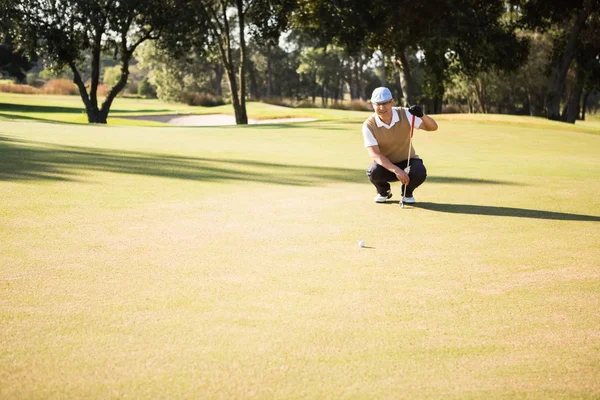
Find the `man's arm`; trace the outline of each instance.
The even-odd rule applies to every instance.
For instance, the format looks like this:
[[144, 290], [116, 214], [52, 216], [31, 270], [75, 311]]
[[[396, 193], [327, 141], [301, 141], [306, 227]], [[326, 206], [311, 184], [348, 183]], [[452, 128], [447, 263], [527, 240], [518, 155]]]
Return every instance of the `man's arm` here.
[[379, 146], [371, 146], [367, 147], [368, 153], [373, 161], [385, 168], [394, 173], [398, 179], [402, 184], [408, 184], [410, 180], [408, 174], [400, 168], [387, 159], [380, 151]]
[[427, 115], [424, 115], [420, 118], [422, 119], [422, 123], [419, 128], [420, 129], [427, 131], [435, 131], [439, 128], [435, 120]]

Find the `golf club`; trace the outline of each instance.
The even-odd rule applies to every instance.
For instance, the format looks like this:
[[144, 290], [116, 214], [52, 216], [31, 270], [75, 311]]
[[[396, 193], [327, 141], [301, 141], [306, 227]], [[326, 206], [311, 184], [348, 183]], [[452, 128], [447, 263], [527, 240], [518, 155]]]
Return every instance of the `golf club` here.
[[[410, 160], [412, 145], [412, 139], [414, 131], [415, 116], [413, 114], [412, 116], [411, 129], [409, 142], [408, 153], [407, 167], [404, 170], [408, 175], [410, 171]], [[406, 191], [406, 185], [403, 186], [403, 191], [400, 203], [401, 208], [404, 208], [404, 199]]]

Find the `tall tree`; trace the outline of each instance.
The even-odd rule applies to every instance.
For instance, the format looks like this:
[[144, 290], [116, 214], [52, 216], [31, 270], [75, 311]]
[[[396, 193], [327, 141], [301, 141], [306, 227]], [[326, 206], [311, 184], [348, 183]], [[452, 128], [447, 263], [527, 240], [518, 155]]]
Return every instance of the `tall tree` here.
[[584, 45], [582, 34], [594, 18], [598, 18], [600, 11], [600, 2], [596, 0], [573, 0], [569, 1], [557, 0], [522, 0], [513, 2], [520, 6], [522, 11], [521, 22], [528, 28], [544, 32], [549, 31], [553, 32], [555, 36], [553, 55], [549, 66], [550, 74], [545, 104], [547, 119], [562, 120], [560, 107], [565, 90], [565, 84], [567, 73], [578, 53]]
[[[108, 114], [114, 99], [124, 88], [128, 80], [131, 57], [136, 48], [146, 40], [159, 38], [164, 30], [179, 28], [173, 22], [185, 15], [186, 2], [182, 0], [40, 0], [16, 0], [10, 3], [9, 16], [13, 22], [12, 31], [16, 42], [31, 54], [38, 52], [54, 70], [71, 69], [90, 123], [106, 123]], [[119, 80], [110, 90], [103, 102], [99, 106], [98, 89], [101, 78], [101, 57], [102, 53], [111, 53], [121, 66], [121, 74]], [[81, 74], [82, 64], [86, 53], [90, 54], [91, 78], [89, 89]]]
[[135, 55], [139, 67], [148, 71], [148, 81], [156, 87], [158, 98], [163, 101], [172, 102], [188, 101], [196, 98], [195, 94], [213, 94], [217, 96], [216, 101], [223, 95], [221, 82], [224, 72], [220, 62], [220, 57], [215, 49], [207, 48], [200, 53], [193, 51], [186, 52], [174, 58], [169, 52], [158, 47], [156, 42], [146, 42], [138, 48]]
[[514, 70], [526, 60], [528, 45], [526, 40], [517, 36], [515, 32], [516, 27], [503, 19], [505, 11], [504, 2], [500, 0], [436, 0], [434, 4], [428, 3], [426, 8], [422, 3], [415, 3], [413, 12], [418, 15], [417, 24], [409, 26], [410, 35], [424, 52], [425, 58], [426, 78], [429, 94], [432, 99], [434, 113], [440, 113], [445, 87], [452, 75], [459, 71], [473, 77], [482, 72], [486, 72], [494, 68], [501, 70]]
[[16, 49], [12, 42], [12, 38], [7, 34], [4, 42], [0, 42], [0, 76], [3, 74], [7, 74], [8, 76], [13, 77], [19, 82], [24, 82], [28, 71], [35, 66], [37, 59], [36, 54], [28, 56], [21, 50]]
[[[246, 101], [247, 93], [246, 82], [248, 63], [247, 35], [262, 31], [261, 26], [266, 30], [272, 29], [277, 30], [282, 28], [287, 11], [287, 4], [294, 4], [289, 0], [190, 0], [196, 4], [186, 17], [186, 34], [171, 39], [170, 43], [176, 43], [183, 49], [200, 49], [206, 47], [208, 42], [217, 46], [229, 85], [230, 93], [237, 124], [247, 124], [248, 120], [246, 108]], [[209, 34], [207, 38], [204, 29], [206, 25]]]
[[15, 48], [11, 34], [11, 29], [13, 24], [10, 18], [11, 13], [12, 3], [7, 0], [0, 0], [0, 77], [4, 74], [16, 78], [18, 82], [23, 82], [26, 77], [26, 72], [35, 66], [37, 59], [37, 54], [32, 54], [28, 55], [21, 49]]
[[300, 16], [306, 27], [326, 39], [343, 46], [350, 51], [365, 46], [374, 50], [379, 49], [394, 56], [401, 64], [409, 98], [413, 98], [418, 91], [411, 73], [408, 52], [424, 54], [425, 78], [425, 91], [432, 99], [431, 113], [440, 112], [445, 86], [454, 72], [453, 67], [467, 74], [474, 74], [495, 67], [505, 69], [514, 68], [524, 61], [527, 48], [526, 41], [519, 39], [514, 32], [515, 26], [503, 21], [505, 1], [501, 0], [433, 0], [426, 2], [373, 0], [365, 11], [364, 2], [357, 0], [314, 0], [302, 4]]

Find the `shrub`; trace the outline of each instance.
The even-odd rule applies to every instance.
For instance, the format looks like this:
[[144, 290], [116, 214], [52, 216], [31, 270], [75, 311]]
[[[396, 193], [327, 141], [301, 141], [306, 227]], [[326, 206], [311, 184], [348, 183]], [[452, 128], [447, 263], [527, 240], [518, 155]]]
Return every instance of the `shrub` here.
[[11, 84], [1, 84], [0, 82], [0, 92], [16, 93], [23, 94], [39, 94], [40, 90], [31, 86], [27, 85], [17, 84], [9, 83]]
[[295, 107], [294, 101], [293, 100], [279, 97], [271, 97], [267, 98], [262, 98], [261, 101], [267, 104], [268, 104], [285, 107]]
[[313, 103], [312, 100], [306, 99], [302, 100], [301, 100], [296, 104], [296, 108], [319, 108], [317, 104]]
[[111, 86], [111, 87], [117, 84], [121, 76], [121, 67], [119, 66], [115, 66], [113, 67], [109, 67], [105, 68], [103, 78], [103, 84]]
[[463, 112], [460, 106], [461, 105], [455, 105], [449, 104], [447, 105], [443, 105], [442, 108], [442, 112], [443, 114], [456, 113], [461, 113]]
[[[102, 97], [106, 97], [107, 96], [110, 89], [107, 85], [101, 84], [99, 84], [97, 90], [97, 95]], [[77, 91], [77, 94], [79, 94], [79, 91]]]
[[46, 94], [69, 95], [78, 95], [79, 91], [76, 85], [72, 82], [66, 79], [52, 79], [43, 86], [42, 92]]
[[150, 82], [149, 82], [148, 78], [143, 78], [145, 79], [141, 80], [137, 89], [137, 94], [143, 97], [148, 98], [156, 98], [156, 90]]
[[27, 84], [33, 87], [37, 88], [41, 88], [45, 84], [45, 80], [39, 78], [37, 74], [35, 73], [28, 73], [26, 78]]
[[360, 111], [373, 111], [372, 106], [368, 102], [360, 100], [352, 100], [349, 102], [336, 102], [332, 104], [329, 108], [345, 110]]
[[182, 98], [185, 103], [192, 106], [197, 106], [210, 107], [217, 106], [225, 104], [225, 103], [221, 97], [217, 96], [207, 93], [185, 92], [182, 94]]

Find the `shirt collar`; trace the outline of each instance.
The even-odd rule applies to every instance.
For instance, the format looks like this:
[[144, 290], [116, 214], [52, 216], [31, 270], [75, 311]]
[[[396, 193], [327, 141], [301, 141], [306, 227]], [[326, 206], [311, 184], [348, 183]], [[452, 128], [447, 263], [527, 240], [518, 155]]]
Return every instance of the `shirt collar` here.
[[396, 123], [399, 122], [399, 116], [396, 109], [392, 107], [392, 119], [390, 124], [388, 125], [383, 122], [375, 112], [375, 116], [376, 124], [379, 127], [385, 127], [389, 129], [390, 128]]

